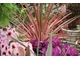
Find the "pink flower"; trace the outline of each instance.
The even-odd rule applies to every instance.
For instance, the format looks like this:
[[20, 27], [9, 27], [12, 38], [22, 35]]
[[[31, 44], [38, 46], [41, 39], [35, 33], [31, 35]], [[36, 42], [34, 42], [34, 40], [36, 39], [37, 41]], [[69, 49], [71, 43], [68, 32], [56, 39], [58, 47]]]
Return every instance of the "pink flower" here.
[[[18, 34], [15, 30], [15, 28], [8, 28], [6, 32], [6, 36], [7, 34], [10, 40], [11, 38], [12, 37], [18, 40]], [[10, 38], [10, 36], [11, 36], [11, 37]]]
[[[11, 42], [13, 39], [14, 38], [18, 40], [18, 36], [20, 35], [15, 31], [15, 28], [4, 28], [4, 29], [0, 29], [0, 50], [1, 50], [1, 55], [3, 56], [4, 55], [4, 56], [12, 56], [13, 54], [14, 56], [25, 56], [27, 52], [26, 48], [19, 43], [17, 42]], [[34, 55], [34, 52], [31, 43], [28, 42], [22, 42], [22, 44], [24, 44], [25, 46], [28, 47], [29, 44], [29, 47], [30, 47], [29, 49], [30, 49], [30, 54], [32, 56]], [[10, 43], [11, 42], [11, 43]]]

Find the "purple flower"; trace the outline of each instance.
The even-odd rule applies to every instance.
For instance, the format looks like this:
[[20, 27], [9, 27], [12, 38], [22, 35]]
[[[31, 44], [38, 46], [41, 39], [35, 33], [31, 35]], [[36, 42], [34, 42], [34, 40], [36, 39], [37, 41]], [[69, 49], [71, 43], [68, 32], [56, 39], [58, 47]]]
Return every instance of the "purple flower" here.
[[[42, 50], [42, 48], [47, 48], [49, 42], [46, 40], [42, 41], [44, 42], [40, 41], [39, 44], [39, 49]], [[38, 40], [36, 38], [35, 40], [31, 40], [32, 46], [33, 46], [33, 50], [37, 51], [38, 44]]]
[[36, 38], [35, 40], [32, 40], [29, 42], [33, 44], [38, 41]]
[[47, 49], [45, 48], [42, 49], [42, 54], [45, 56]]
[[[62, 56], [60, 55], [65, 56], [78, 56], [78, 51], [72, 47], [68, 44], [67, 43], [63, 45], [60, 39], [56, 38], [53, 38], [52, 41], [52, 56]], [[38, 56], [45, 56], [47, 49], [48, 43], [50, 43], [46, 40], [42, 41], [40, 41], [39, 44], [39, 52]], [[36, 39], [31, 41], [33, 48], [34, 52], [37, 53], [38, 40]]]
[[68, 44], [64, 44], [62, 50], [62, 55], [65, 56], [63, 55], [70, 56], [78, 56], [78, 51], [74, 48], [72, 47]]
[[75, 48], [71, 47], [70, 48], [67, 53], [66, 55], [69, 56], [78, 56], [78, 52]]
[[40, 46], [41, 50], [42, 48], [46, 48], [46, 50], [49, 42], [46, 40], [42, 41], [44, 42], [40, 42]]
[[38, 40], [36, 38], [35, 40], [31, 40], [30, 43], [32, 44], [33, 48], [33, 50], [37, 50], [38, 42]]
[[53, 48], [57, 46], [59, 46], [59, 48], [62, 44], [60, 39], [58, 38], [53, 38], [52, 40], [52, 44]]
[[61, 51], [59, 46], [58, 46], [54, 48], [53, 48], [52, 52], [52, 56], [60, 56]]
[[62, 55], [64, 56], [69, 49], [70, 47], [70, 45], [66, 43], [66, 44], [63, 45], [62, 50]]

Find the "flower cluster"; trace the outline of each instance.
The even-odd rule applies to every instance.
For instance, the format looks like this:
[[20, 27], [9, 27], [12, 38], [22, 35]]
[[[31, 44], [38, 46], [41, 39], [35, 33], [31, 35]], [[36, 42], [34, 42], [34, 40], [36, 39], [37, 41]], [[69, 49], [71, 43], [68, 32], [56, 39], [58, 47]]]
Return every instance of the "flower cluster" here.
[[[72, 47], [68, 44], [67, 43], [63, 44], [62, 43], [60, 39], [58, 38], [53, 38], [52, 41], [52, 56], [78, 56], [78, 51], [74, 48]], [[44, 40], [44, 41], [39, 43], [39, 54], [37, 55], [41, 56], [45, 56], [47, 49], [48, 43], [50, 43], [46, 40]], [[33, 40], [31, 41], [33, 48], [34, 52], [36, 53], [37, 52], [38, 40], [36, 39], [37, 40]]]
[[[18, 39], [18, 35], [20, 35], [15, 31], [15, 28], [3, 28], [3, 29], [0, 29], [0, 51], [1, 51], [1, 56], [12, 56], [13, 55], [13, 56], [25, 56], [27, 52], [27, 49], [25, 47], [20, 44], [18, 42], [14, 41], [14, 39], [12, 39], [11, 37], [15, 38], [15, 39]], [[33, 50], [32, 50], [32, 46], [31, 43], [28, 42], [22, 42], [27, 47], [27, 46], [30, 46], [30, 50], [31, 50], [30, 55], [33, 55], [34, 52], [33, 52]], [[33, 52], [33, 53], [32, 52]]]
[[[1, 55], [4, 56], [13, 56], [11, 55], [16, 56], [25, 56], [26, 55], [28, 51], [27, 52], [27, 48], [26, 48], [19, 43], [13, 40], [15, 39], [12, 39], [14, 38], [16, 39], [19, 40], [18, 38], [19, 34], [15, 31], [15, 28], [2, 28], [4, 29], [0, 29], [0, 47]], [[53, 38], [52, 41], [52, 56], [78, 56], [78, 51], [74, 48], [72, 47], [68, 44], [67, 43], [63, 44], [62, 43], [60, 39], [58, 38]], [[29, 46], [30, 48], [29, 47], [30, 53], [30, 55], [33, 56], [35, 51], [35, 53], [37, 53], [38, 41], [38, 39], [34, 39], [36, 40], [32, 40], [29, 42], [23, 42], [22, 40], [22, 42], [26, 47]], [[38, 56], [45, 56], [47, 49], [47, 45], [48, 47], [49, 41], [47, 40], [43, 40], [45, 41], [40, 41], [39, 44], [39, 52]], [[10, 38], [12, 37], [13, 37], [13, 38]]]

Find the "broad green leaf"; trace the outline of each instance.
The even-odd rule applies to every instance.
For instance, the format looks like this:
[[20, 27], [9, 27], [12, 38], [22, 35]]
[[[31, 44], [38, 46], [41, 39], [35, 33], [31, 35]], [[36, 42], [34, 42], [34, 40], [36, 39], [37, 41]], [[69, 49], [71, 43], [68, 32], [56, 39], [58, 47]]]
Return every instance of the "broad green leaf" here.
[[51, 56], [52, 54], [52, 31], [50, 34], [50, 38], [48, 46], [46, 53], [46, 56]]

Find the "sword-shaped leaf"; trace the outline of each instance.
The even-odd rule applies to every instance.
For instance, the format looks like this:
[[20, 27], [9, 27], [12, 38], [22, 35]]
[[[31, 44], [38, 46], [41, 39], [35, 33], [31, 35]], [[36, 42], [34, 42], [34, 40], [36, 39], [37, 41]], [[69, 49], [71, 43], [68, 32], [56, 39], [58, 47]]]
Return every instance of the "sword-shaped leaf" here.
[[51, 56], [52, 54], [52, 31], [50, 34], [50, 38], [48, 46], [46, 53], [46, 56]]

